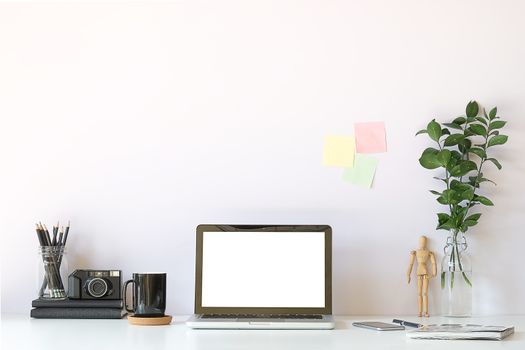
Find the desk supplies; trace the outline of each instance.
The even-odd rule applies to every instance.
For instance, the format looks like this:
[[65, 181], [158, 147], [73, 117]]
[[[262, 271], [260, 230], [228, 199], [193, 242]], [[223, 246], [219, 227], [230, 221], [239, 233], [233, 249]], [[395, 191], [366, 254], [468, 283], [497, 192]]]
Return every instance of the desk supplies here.
[[[417, 278], [418, 296], [418, 317], [422, 316], [429, 317], [428, 308], [428, 286], [430, 278], [436, 277], [437, 269], [436, 260], [433, 252], [429, 251], [427, 248], [427, 239], [424, 235], [419, 238], [419, 249], [411, 251], [409, 266], [407, 272], [407, 280], [410, 284], [413, 266], [415, 261], [417, 262], [416, 274]], [[429, 261], [431, 264], [431, 271], [428, 270], [427, 265]]]
[[197, 226], [195, 315], [186, 322], [189, 327], [204, 329], [332, 329], [336, 326], [332, 316], [332, 228], [327, 225], [210, 225]]
[[170, 324], [172, 320], [172, 316], [167, 315], [158, 317], [141, 317], [133, 315], [129, 315], [127, 319], [130, 324], [134, 325], [149, 326], [153, 326], [168, 325]]
[[78, 269], [69, 275], [68, 280], [69, 287], [68, 290], [68, 295], [70, 299], [97, 300], [121, 300], [122, 296], [121, 290], [122, 282], [121, 270], [98, 270]]
[[362, 122], [360, 123], [355, 123], [354, 128], [356, 143], [356, 149], [357, 153], [381, 153], [386, 152], [387, 148], [386, 141], [386, 135], [385, 126], [384, 122]]
[[[123, 301], [120, 294], [121, 288], [121, 272], [119, 270], [77, 270], [70, 275], [73, 285], [69, 285], [69, 290], [76, 299], [72, 298], [59, 300], [53, 299], [40, 299], [33, 300], [32, 305], [33, 308], [30, 313], [31, 317], [36, 318], [77, 319], [119, 319], [127, 314], [123, 309]], [[82, 272], [81, 274], [82, 280], [76, 278], [78, 271]]]
[[355, 152], [355, 138], [352, 136], [347, 136], [331, 135], [325, 137], [324, 143], [323, 162], [324, 166], [353, 167]]
[[407, 332], [406, 334], [407, 338], [414, 339], [429, 339], [452, 340], [501, 340], [513, 333], [514, 333], [514, 327], [494, 326], [489, 326], [466, 324], [443, 324], [439, 325], [430, 325], [421, 327]]
[[352, 167], [345, 168], [343, 174], [343, 180], [365, 188], [371, 188], [373, 183], [377, 167], [379, 160], [371, 156], [362, 154], [356, 154], [355, 157], [354, 166]]
[[134, 316], [143, 317], [163, 317], [166, 309], [166, 287], [167, 273], [133, 273], [133, 279], [126, 281], [124, 288], [124, 300], [127, 300], [126, 295], [128, 284], [133, 284], [132, 303], [132, 308], [128, 308], [126, 304], [126, 311], [134, 313]]
[[85, 307], [81, 308], [67, 307], [40, 307], [31, 309], [30, 316], [33, 318], [56, 319], [120, 319], [126, 315], [126, 312], [120, 308], [113, 308]]
[[75, 300], [71, 299], [57, 300], [40, 299], [36, 299], [32, 301], [32, 307], [35, 308], [94, 308], [102, 308], [123, 309], [123, 300]]
[[405, 330], [404, 326], [396, 324], [392, 324], [383, 322], [368, 321], [366, 322], [353, 322], [352, 325], [356, 327], [374, 330], [381, 331]]
[[[36, 231], [40, 246], [39, 251], [42, 261], [43, 272], [40, 275], [42, 278], [41, 286], [38, 292], [38, 298], [64, 299], [66, 295], [63, 283], [62, 275], [67, 274], [67, 263], [64, 262], [65, 248], [65, 240], [62, 240], [62, 235], [63, 227], [58, 238], [58, 225], [53, 227], [53, 231], [52, 239], [46, 225], [39, 222], [36, 225]], [[66, 229], [69, 232], [69, 223]]]
[[405, 320], [393, 319], [392, 323], [396, 323], [403, 326], [417, 328], [424, 326], [422, 324], [406, 321]]

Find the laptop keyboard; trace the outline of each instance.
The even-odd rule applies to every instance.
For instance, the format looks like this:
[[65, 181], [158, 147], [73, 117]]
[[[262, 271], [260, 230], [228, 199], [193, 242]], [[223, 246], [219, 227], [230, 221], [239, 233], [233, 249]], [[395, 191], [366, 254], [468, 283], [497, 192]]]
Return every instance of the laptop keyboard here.
[[217, 318], [226, 319], [251, 318], [279, 319], [322, 319], [323, 317], [322, 315], [314, 314], [204, 314], [200, 316], [203, 319], [219, 319]]

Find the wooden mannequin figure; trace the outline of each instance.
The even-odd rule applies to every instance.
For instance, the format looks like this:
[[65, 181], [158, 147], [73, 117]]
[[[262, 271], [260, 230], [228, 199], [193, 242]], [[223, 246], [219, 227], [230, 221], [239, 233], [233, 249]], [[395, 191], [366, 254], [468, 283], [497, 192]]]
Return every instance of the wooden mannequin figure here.
[[[410, 256], [410, 261], [407, 273], [407, 279], [409, 284], [411, 280], [411, 275], [415, 259], [417, 262], [417, 267], [416, 271], [418, 287], [418, 316], [421, 317], [423, 313], [425, 317], [429, 317], [428, 308], [428, 285], [429, 279], [436, 276], [437, 270], [436, 260], [433, 252], [429, 251], [427, 248], [427, 237], [422, 235], [419, 239], [419, 250], [411, 251]], [[432, 271], [430, 275], [427, 268], [427, 263], [430, 259]]]

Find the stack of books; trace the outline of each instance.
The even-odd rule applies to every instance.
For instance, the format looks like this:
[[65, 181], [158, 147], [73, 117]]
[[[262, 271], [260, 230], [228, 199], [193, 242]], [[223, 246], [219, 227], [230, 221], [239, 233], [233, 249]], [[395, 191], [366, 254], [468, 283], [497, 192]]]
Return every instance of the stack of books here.
[[32, 308], [30, 315], [32, 318], [61, 319], [120, 319], [127, 314], [123, 308], [123, 300], [80, 300], [66, 299], [62, 300], [36, 299], [32, 301]]

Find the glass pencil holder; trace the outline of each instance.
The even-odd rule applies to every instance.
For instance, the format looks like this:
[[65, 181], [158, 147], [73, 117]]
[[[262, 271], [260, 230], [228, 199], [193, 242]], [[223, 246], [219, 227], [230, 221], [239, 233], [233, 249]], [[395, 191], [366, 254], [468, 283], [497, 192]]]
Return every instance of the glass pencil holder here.
[[39, 259], [38, 266], [37, 292], [40, 299], [65, 299], [67, 296], [67, 292], [64, 286], [64, 281], [67, 281], [69, 269], [66, 250], [64, 246], [40, 246], [38, 250]]

